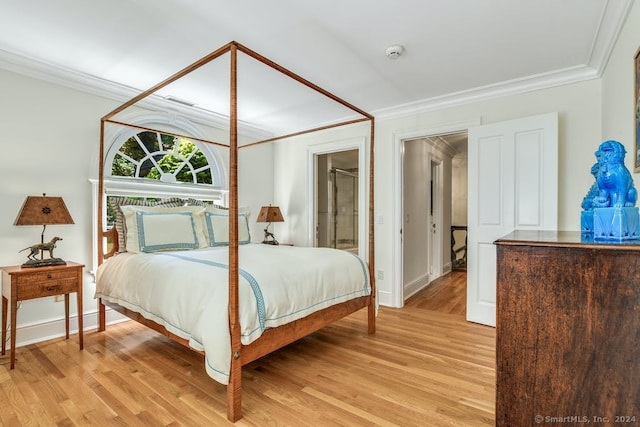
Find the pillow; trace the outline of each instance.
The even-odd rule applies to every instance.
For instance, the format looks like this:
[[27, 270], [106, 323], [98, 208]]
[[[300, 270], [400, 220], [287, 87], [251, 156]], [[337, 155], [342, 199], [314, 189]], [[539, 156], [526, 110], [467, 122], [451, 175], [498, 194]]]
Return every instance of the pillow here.
[[[229, 223], [228, 218], [229, 210], [215, 207], [208, 207], [204, 213], [204, 218], [205, 232], [210, 246], [225, 246], [229, 244]], [[245, 244], [250, 243], [250, 236], [248, 218], [249, 214], [249, 210], [245, 208], [239, 208], [238, 219], [238, 244]]]
[[202, 215], [205, 208], [187, 206], [170, 208], [156, 207], [121, 206], [125, 221], [126, 229], [126, 248], [128, 252], [153, 252], [160, 251], [198, 249], [207, 245], [206, 239], [203, 233], [203, 224]]
[[169, 207], [177, 207], [182, 206], [185, 204], [184, 200], [177, 198], [170, 198], [154, 201], [150, 201], [122, 196], [109, 196], [107, 199], [108, 206], [115, 216], [114, 223], [118, 236], [118, 242], [119, 246], [118, 253], [126, 252], [126, 227], [123, 214], [121, 210], [121, 206], [146, 206]]
[[202, 200], [193, 198], [189, 198], [184, 201], [186, 206], [193, 206], [210, 207], [219, 209], [228, 210], [226, 207], [219, 205], [214, 202], [206, 202]]

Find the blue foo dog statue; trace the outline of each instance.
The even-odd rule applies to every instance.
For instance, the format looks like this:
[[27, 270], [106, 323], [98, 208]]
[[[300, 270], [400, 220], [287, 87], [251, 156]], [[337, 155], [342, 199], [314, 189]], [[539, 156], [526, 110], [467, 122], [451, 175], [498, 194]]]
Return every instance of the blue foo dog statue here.
[[631, 174], [624, 164], [626, 150], [620, 142], [613, 140], [608, 140], [599, 145], [595, 155], [598, 162], [591, 167], [591, 172], [596, 180], [582, 201], [581, 230], [583, 234], [592, 235], [594, 239], [617, 240], [623, 240], [640, 239], [640, 215], [637, 207], [635, 207], [638, 197]]

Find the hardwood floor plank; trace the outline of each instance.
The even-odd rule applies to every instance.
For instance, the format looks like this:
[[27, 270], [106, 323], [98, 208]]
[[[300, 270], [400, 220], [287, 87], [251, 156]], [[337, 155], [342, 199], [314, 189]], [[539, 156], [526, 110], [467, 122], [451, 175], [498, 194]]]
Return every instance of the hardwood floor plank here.
[[410, 298], [405, 304], [417, 307], [421, 309], [453, 314], [464, 316], [466, 311], [466, 271], [453, 271], [448, 274], [437, 279], [430, 283], [428, 287]]
[[76, 405], [74, 401], [70, 400], [67, 400], [60, 402], [59, 406], [66, 416], [66, 422], [58, 422], [58, 425], [72, 426], [77, 425], [88, 425], [89, 421], [84, 415], [80, 408]]
[[376, 415], [372, 408], [364, 408], [359, 405], [355, 404], [353, 399], [349, 400], [344, 399], [345, 395], [357, 393], [357, 390], [342, 389], [345, 394], [336, 395], [332, 386], [329, 394], [324, 392], [315, 387], [308, 387], [304, 387], [302, 391], [315, 397], [325, 402], [333, 408], [338, 408], [355, 416], [360, 421], [353, 424], [361, 424], [368, 423], [374, 425], [389, 425], [391, 424], [389, 420]]
[[[410, 299], [402, 309], [380, 308], [375, 336], [366, 333], [366, 311], [358, 312], [246, 366], [243, 372], [243, 417], [236, 426], [356, 426], [363, 425], [402, 426], [485, 426], [494, 424], [495, 374], [495, 329], [464, 321], [464, 273], [455, 272], [440, 279]], [[87, 331], [84, 337], [85, 350], [79, 351], [75, 336], [68, 340], [58, 339], [18, 348], [15, 370], [9, 370], [7, 364], [0, 364], [0, 424], [7, 425], [109, 426], [126, 425], [177, 426], [230, 425], [226, 419], [226, 389], [205, 374], [203, 357], [134, 322], [124, 322], [110, 327], [104, 332]]]

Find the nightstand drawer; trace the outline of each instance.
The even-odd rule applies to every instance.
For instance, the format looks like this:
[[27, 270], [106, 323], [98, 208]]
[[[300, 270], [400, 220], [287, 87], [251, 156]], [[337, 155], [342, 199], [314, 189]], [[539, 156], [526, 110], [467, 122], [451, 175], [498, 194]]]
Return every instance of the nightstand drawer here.
[[36, 271], [23, 274], [16, 274], [13, 280], [14, 280], [17, 285], [20, 285], [37, 282], [44, 282], [61, 280], [68, 279], [76, 279], [77, 275], [77, 271], [74, 269], [65, 269], [61, 270], [55, 270], [40, 272]]
[[78, 288], [77, 284], [76, 275], [70, 278], [51, 279], [40, 281], [34, 281], [29, 283], [19, 284], [17, 287], [17, 299], [21, 300], [51, 296], [55, 295], [66, 294], [72, 292], [76, 292]]

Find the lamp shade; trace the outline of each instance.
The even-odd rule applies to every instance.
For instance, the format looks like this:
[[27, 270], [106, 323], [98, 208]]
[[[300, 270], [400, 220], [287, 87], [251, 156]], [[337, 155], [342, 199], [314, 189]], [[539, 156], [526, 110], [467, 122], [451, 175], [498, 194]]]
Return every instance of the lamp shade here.
[[278, 206], [263, 206], [260, 211], [257, 218], [256, 222], [284, 222], [284, 219], [280, 210]]
[[74, 224], [74, 223], [64, 202], [61, 197], [50, 197], [44, 196], [28, 196], [25, 200], [21, 209], [15, 221], [14, 225], [41, 225], [64, 224]]

